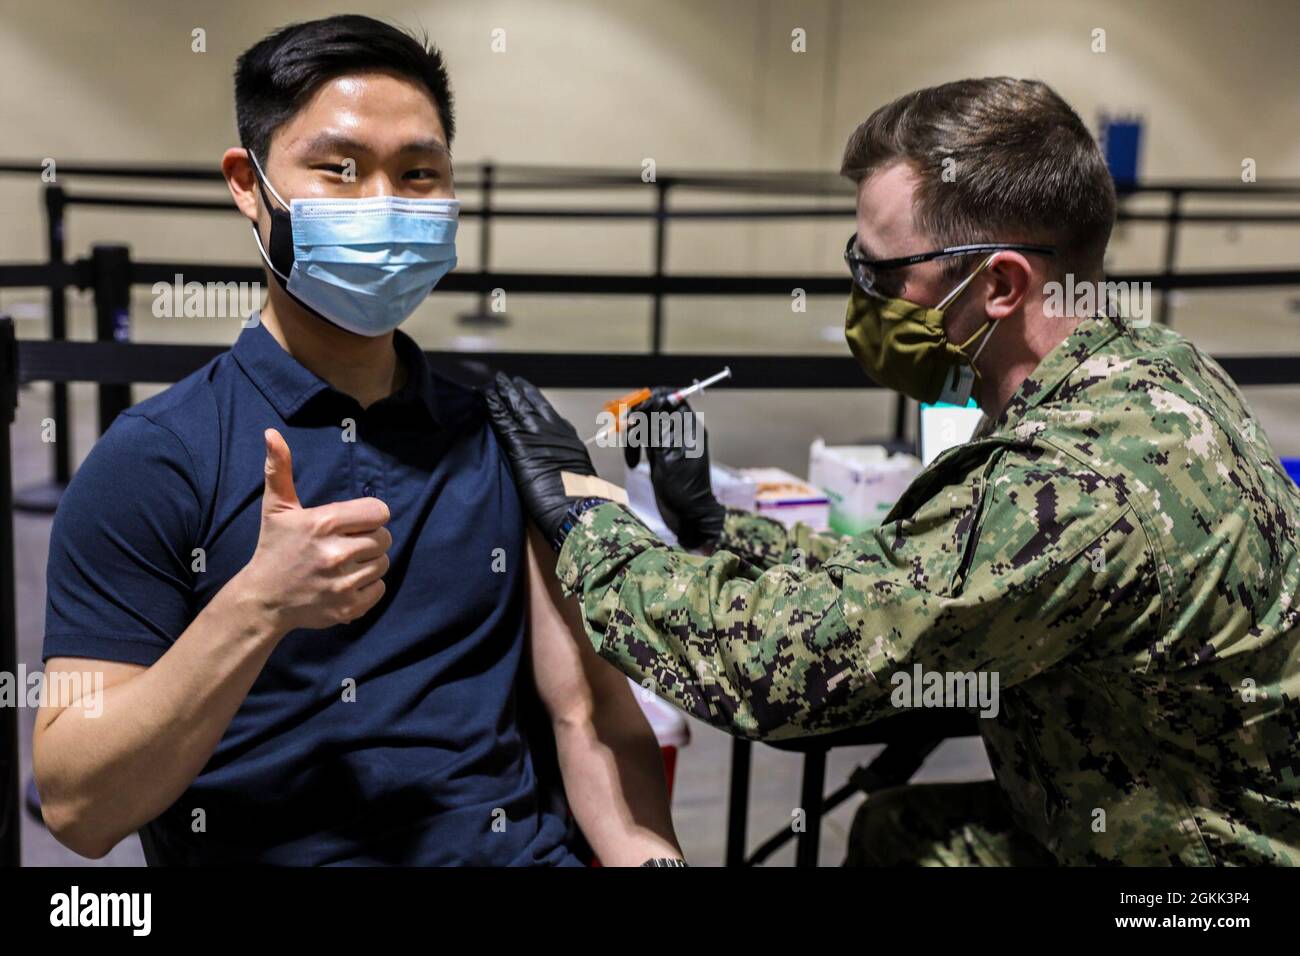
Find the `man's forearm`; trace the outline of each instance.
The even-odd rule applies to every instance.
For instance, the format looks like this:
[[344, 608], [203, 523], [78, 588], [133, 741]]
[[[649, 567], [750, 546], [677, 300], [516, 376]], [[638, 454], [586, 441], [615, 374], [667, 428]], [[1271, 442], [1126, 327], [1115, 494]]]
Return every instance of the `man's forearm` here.
[[601, 862], [613, 866], [636, 866], [653, 857], [682, 857], [673, 829], [666, 781], [660, 748], [625, 679], [611, 668], [610, 672], [622, 687], [623, 694], [611, 694], [597, 702], [588, 720], [558, 720], [555, 727], [560, 768], [574, 817]]
[[583, 634], [583, 621], [577, 604], [562, 597], [551, 550], [535, 529], [529, 531], [528, 578], [530, 653], [535, 684], [552, 722], [565, 791], [576, 821], [602, 862], [614, 865], [638, 865], [651, 857], [680, 856], [674, 837], [661, 758], [655, 737], [624, 676], [601, 660]]
[[39, 722], [32, 756], [46, 822], [59, 840], [83, 855], [102, 856], [118, 841], [162, 813], [188, 788], [210, 757], [280, 637], [267, 613], [245, 594], [238, 575], [227, 584], [155, 664], [120, 683], [105, 688], [97, 712], [78, 706], [65, 707], [46, 723]]

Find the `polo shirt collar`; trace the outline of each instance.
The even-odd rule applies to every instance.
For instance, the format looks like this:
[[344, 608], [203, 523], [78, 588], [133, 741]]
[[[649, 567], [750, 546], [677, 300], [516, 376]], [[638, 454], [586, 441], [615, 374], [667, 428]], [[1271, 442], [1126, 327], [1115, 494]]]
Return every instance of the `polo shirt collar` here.
[[434, 423], [443, 423], [438, 406], [436, 384], [424, 352], [412, 338], [399, 329], [394, 333], [394, 346], [400, 359], [406, 367], [408, 375], [406, 382], [394, 396], [396, 400], [414, 400], [423, 404]]
[[[258, 320], [242, 331], [231, 349], [232, 355], [249, 378], [268, 400], [283, 420], [287, 421], [323, 391], [333, 391], [332, 386], [297, 361]], [[408, 374], [407, 381], [388, 401], [419, 401], [435, 422], [439, 422], [435, 384], [424, 353], [409, 336], [399, 330], [394, 334], [394, 347]]]

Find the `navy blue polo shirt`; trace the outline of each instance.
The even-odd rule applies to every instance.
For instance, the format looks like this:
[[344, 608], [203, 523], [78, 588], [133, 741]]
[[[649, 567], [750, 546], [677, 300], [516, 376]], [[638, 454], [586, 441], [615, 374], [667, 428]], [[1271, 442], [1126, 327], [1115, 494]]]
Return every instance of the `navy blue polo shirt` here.
[[409, 373], [403, 389], [365, 409], [302, 366], [259, 323], [244, 330], [233, 347], [175, 386], [123, 413], [93, 448], [62, 499], [51, 535], [44, 658], [75, 657], [151, 665], [164, 655], [204, 606], [250, 560], [259, 536], [267, 426], [279, 429], [291, 449], [296, 490], [304, 508], [373, 494], [388, 504], [393, 542], [385, 596], [367, 615], [345, 626], [289, 632], [277, 645], [206, 766], [188, 790], [141, 835], [157, 860], [174, 863], [570, 865], [578, 862], [566, 847], [566, 812], [553, 776], [554, 743], [525, 666], [524, 517], [509, 469], [476, 392], [433, 374], [418, 346], [399, 331], [394, 344]]

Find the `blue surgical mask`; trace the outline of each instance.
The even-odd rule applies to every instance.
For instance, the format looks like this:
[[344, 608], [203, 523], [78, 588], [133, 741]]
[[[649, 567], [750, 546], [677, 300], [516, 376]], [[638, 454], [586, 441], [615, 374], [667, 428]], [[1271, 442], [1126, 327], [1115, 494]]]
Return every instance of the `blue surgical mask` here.
[[443, 276], [456, 266], [455, 241], [460, 203], [453, 199], [421, 199], [397, 197], [295, 199], [287, 203], [270, 184], [252, 151], [248, 152], [261, 182], [282, 208], [267, 203], [271, 218], [269, 255], [254, 225], [258, 248], [274, 276], [295, 300], [331, 323], [356, 334], [373, 337], [394, 331], [420, 304]]

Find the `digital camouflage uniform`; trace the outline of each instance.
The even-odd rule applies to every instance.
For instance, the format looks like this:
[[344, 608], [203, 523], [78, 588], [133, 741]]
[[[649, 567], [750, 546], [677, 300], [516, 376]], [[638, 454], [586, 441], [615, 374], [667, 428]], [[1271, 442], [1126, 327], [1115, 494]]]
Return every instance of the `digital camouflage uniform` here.
[[[1300, 648], [1300, 497], [1236, 387], [1218, 365], [1173, 331], [1089, 318], [1041, 362], [996, 421], [985, 423], [973, 441], [945, 452], [913, 482], [881, 527], [853, 539], [818, 535], [738, 512], [729, 513], [721, 543], [708, 558], [667, 547], [622, 506], [611, 502], [586, 511], [562, 548], [557, 571], [567, 590], [579, 592], [589, 635], [601, 656], [699, 719], [749, 739], [783, 739], [835, 731], [890, 716], [895, 671], [996, 672], [1000, 690], [997, 716], [979, 721], [996, 778], [970, 824], [897, 820], [915, 833], [917, 862], [1018, 862], [1005, 840], [1047, 850], [1043, 858], [1067, 864], [1291, 864], [1300, 860]], [[860, 819], [849, 859], [878, 859], [882, 848]]]

